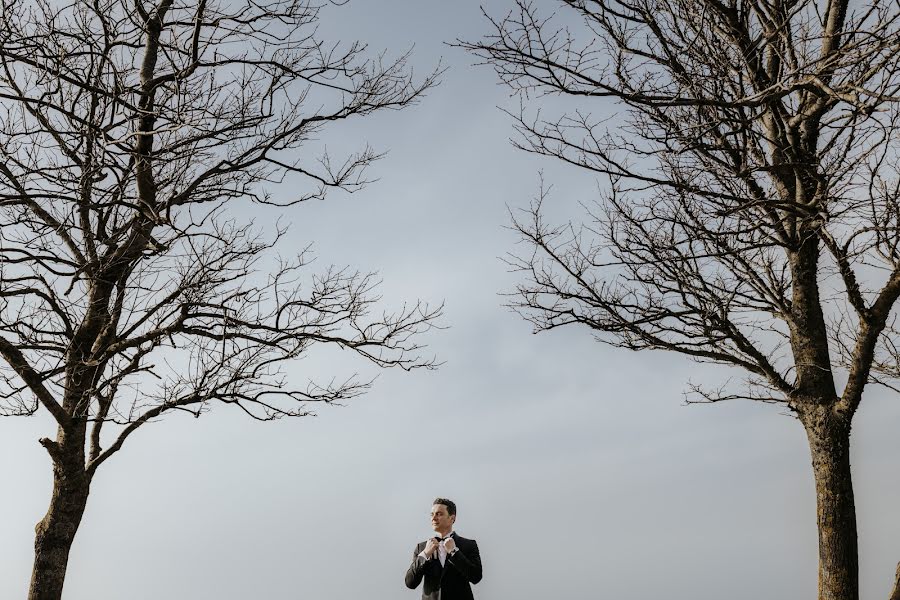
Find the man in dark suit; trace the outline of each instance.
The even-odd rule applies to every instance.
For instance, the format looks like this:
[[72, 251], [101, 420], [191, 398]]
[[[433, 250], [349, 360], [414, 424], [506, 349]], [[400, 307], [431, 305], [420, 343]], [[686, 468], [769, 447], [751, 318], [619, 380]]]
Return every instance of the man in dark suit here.
[[431, 514], [431, 522], [436, 536], [419, 543], [414, 550], [412, 562], [406, 574], [405, 583], [408, 588], [415, 589], [424, 580], [422, 600], [474, 600], [471, 584], [477, 584], [482, 578], [482, 565], [476, 541], [461, 537], [453, 531], [457, 511], [455, 503], [445, 498], [436, 498], [433, 503]]

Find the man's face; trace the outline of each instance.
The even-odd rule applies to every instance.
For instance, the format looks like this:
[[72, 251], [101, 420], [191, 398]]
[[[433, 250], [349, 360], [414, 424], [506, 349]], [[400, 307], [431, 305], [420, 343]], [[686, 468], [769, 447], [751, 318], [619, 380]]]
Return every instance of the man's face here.
[[434, 531], [441, 533], [447, 533], [452, 529], [456, 516], [449, 514], [446, 506], [442, 504], [433, 504], [431, 511], [431, 521]]

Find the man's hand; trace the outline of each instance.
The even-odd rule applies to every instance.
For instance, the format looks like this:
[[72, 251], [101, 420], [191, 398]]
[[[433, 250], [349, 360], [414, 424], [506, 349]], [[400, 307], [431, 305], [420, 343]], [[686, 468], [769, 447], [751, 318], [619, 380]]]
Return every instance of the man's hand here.
[[432, 558], [437, 550], [439, 543], [438, 539], [432, 538], [427, 541], [424, 551], [425, 555], [429, 558]]
[[451, 536], [441, 542], [448, 554], [452, 552], [456, 547], [455, 541]]

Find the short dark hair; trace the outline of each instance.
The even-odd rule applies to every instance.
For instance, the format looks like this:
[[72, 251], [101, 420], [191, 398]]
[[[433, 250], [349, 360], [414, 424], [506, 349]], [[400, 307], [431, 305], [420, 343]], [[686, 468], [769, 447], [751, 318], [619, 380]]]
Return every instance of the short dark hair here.
[[444, 498], [439, 497], [434, 500], [432, 504], [434, 505], [439, 504], [443, 505], [447, 508], [448, 514], [452, 516], [457, 514], [457, 508], [455, 503], [451, 500]]

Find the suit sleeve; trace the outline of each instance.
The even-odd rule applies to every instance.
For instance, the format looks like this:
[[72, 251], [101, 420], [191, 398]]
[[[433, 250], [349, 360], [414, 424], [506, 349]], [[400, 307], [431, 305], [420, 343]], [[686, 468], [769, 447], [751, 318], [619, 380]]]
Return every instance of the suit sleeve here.
[[405, 577], [405, 585], [410, 589], [415, 589], [421, 582], [424, 576], [425, 570], [426, 560], [419, 556], [421, 551], [417, 545], [414, 551], [412, 561]]
[[448, 560], [452, 566], [458, 570], [469, 583], [476, 584], [481, 581], [483, 573], [480, 555], [477, 544], [473, 539], [466, 549], [461, 548], [452, 556], [448, 556]]

